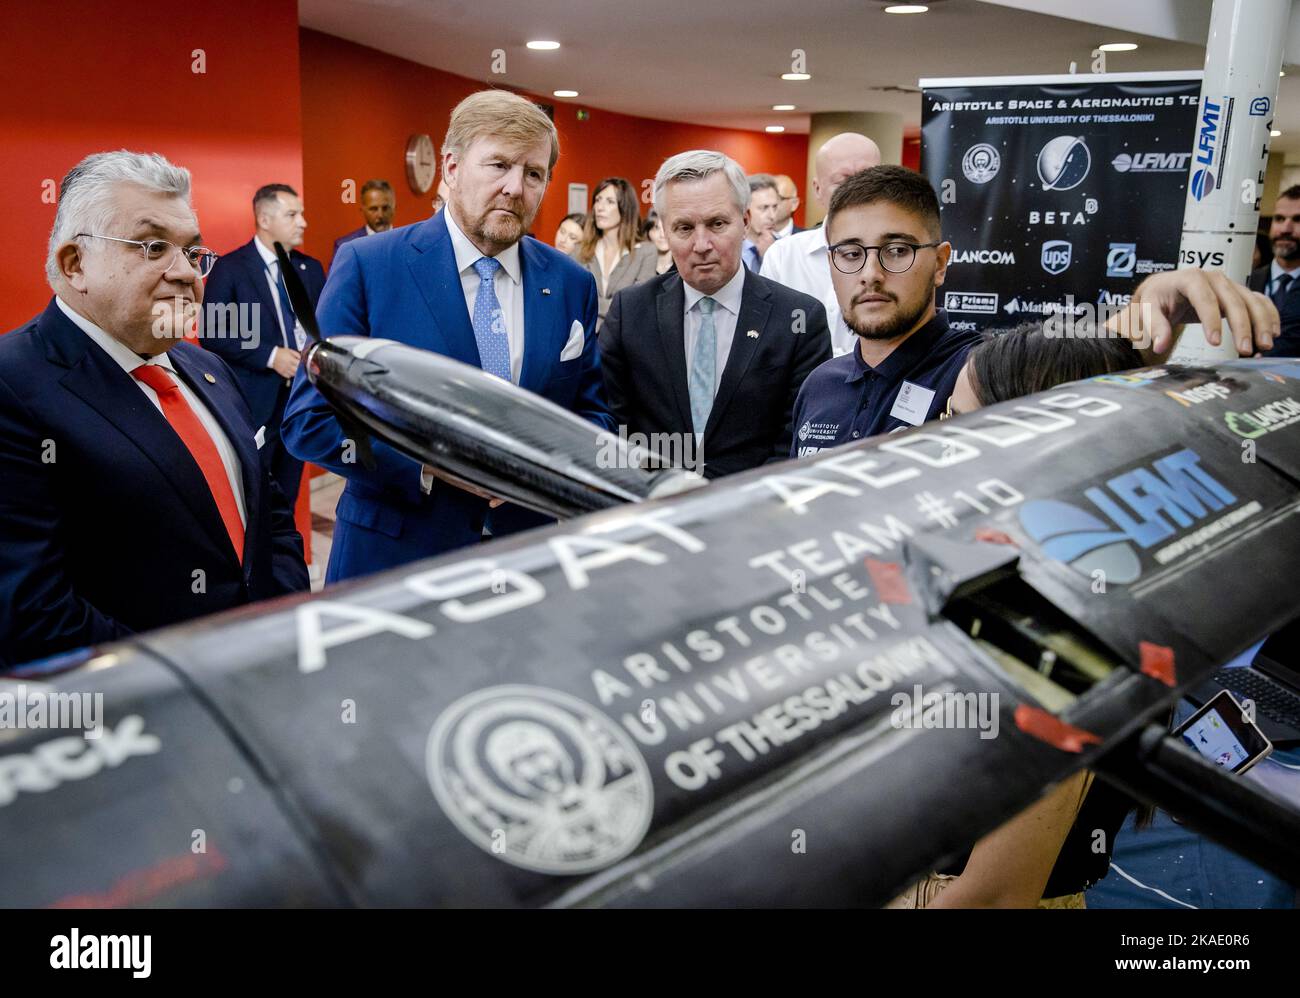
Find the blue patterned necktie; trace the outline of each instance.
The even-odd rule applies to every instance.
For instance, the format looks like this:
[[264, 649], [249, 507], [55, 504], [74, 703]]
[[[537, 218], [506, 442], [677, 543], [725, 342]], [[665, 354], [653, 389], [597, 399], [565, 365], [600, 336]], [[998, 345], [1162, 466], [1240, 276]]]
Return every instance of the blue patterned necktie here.
[[1270, 297], [1280, 311], [1290, 286], [1292, 279], [1291, 275], [1284, 273], [1277, 278], [1275, 283], [1275, 287]]
[[472, 316], [472, 325], [478, 347], [482, 369], [507, 381], [511, 380], [510, 350], [502, 308], [495, 292], [495, 273], [502, 266], [496, 258], [482, 257], [472, 265], [480, 278]]
[[713, 403], [716, 369], [716, 331], [713, 315], [717, 302], [711, 296], [699, 299], [698, 306], [701, 317], [688, 384], [693, 428], [696, 434], [703, 435]]

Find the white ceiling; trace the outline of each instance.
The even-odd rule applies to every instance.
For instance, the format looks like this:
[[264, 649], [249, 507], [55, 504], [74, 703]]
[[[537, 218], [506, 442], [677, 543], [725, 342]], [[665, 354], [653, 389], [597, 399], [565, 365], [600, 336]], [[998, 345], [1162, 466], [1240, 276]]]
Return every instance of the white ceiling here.
[[[1118, 40], [1139, 42], [1138, 51], [1107, 55], [1108, 72], [1202, 69], [1205, 45], [1176, 39], [1202, 38], [1211, 0], [930, 0], [930, 13], [904, 16], [884, 14], [882, 0], [342, 0], [299, 0], [300, 24], [414, 61], [472, 78], [547, 94], [562, 88], [579, 90], [581, 105], [642, 116], [755, 130], [781, 123], [791, 132], [807, 132], [810, 111], [892, 111], [902, 114], [907, 128], [919, 128], [921, 104], [918, 94], [880, 92], [877, 87], [914, 87], [920, 78], [1064, 73], [1072, 61], [1088, 73], [1096, 45]], [[1282, 79], [1274, 148], [1300, 161], [1300, 73]], [[786, 83], [793, 49], [803, 49], [812, 81]], [[523, 43], [540, 38], [561, 41], [559, 51], [530, 52]], [[493, 74], [494, 50], [505, 50], [506, 74]], [[796, 103], [795, 113], [771, 112], [774, 103]], [[1113, 28], [1075, 18], [1105, 19]]]

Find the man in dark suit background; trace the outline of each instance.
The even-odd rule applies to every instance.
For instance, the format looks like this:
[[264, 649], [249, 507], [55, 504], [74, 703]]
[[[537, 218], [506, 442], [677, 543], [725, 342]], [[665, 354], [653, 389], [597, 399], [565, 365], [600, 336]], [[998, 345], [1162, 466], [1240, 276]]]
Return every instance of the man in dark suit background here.
[[354, 239], [361, 238], [391, 229], [395, 210], [395, 194], [389, 182], [383, 179], [369, 179], [362, 185], [358, 204], [363, 220], [362, 226], [337, 238], [333, 247], [333, 255], [337, 256], [341, 246]]
[[64, 177], [45, 268], [55, 295], [42, 314], [0, 341], [0, 669], [308, 587], [308, 576], [290, 508], [275, 486], [240, 389], [222, 359], [182, 340], [196, 316], [212, 254], [203, 248], [190, 199], [190, 174], [159, 156], [119, 151], [88, 156]]
[[677, 269], [616, 294], [600, 335], [601, 360], [615, 421], [629, 433], [666, 434], [680, 454], [694, 453], [707, 477], [719, 477], [789, 456], [792, 406], [807, 374], [832, 355], [824, 307], [815, 299], [766, 279], [742, 266], [741, 249], [746, 230], [750, 187], [739, 165], [719, 152], [697, 150], [673, 156], [662, 165], [655, 180], [654, 199]]
[[273, 248], [278, 240], [286, 249], [314, 307], [326, 282], [321, 262], [298, 251], [307, 225], [301, 199], [289, 185], [271, 184], [261, 187], [252, 198], [256, 232], [250, 242], [219, 259], [206, 283], [201, 344], [222, 356], [233, 367], [257, 426], [265, 427], [266, 446], [276, 482], [291, 504], [296, 502], [304, 465], [283, 446], [280, 428], [284, 409], [306, 336], [294, 313]]
[[[472, 93], [453, 110], [442, 150], [442, 173], [449, 189], [447, 205], [424, 222], [346, 243], [334, 261], [317, 317], [325, 334], [375, 335], [444, 354], [506, 379], [608, 429], [613, 426], [606, 406], [596, 339], [597, 293], [593, 276], [566, 255], [525, 235], [537, 213], [559, 152], [559, 136], [551, 119], [531, 101], [500, 89]], [[326, 578], [330, 582], [366, 574], [553, 521], [448, 478], [379, 441], [374, 444], [375, 469], [359, 462], [331, 407], [300, 370], [285, 415], [285, 440], [296, 455], [345, 476]]]
[[1247, 282], [1249, 289], [1269, 295], [1278, 308], [1281, 318], [1281, 335], [1267, 356], [1300, 356], [1300, 293], [1296, 293], [1300, 282], [1300, 185], [1295, 185], [1282, 192], [1277, 199], [1272, 218], [1269, 235], [1273, 252], [1273, 260], [1251, 272]]

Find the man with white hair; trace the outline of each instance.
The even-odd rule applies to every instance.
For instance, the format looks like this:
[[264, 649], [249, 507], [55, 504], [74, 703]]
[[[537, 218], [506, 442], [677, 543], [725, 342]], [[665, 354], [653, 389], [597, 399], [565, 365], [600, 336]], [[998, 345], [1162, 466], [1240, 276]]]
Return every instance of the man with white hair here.
[[[773, 244], [763, 256], [760, 272], [762, 276], [817, 298], [825, 307], [830, 328], [834, 355], [838, 356], [851, 352], [856, 345], [856, 338], [843, 319], [832, 281], [828, 248], [824, 226], [798, 232]], [[814, 163], [813, 197], [825, 211], [835, 191], [848, 177], [881, 163], [881, 153], [876, 143], [864, 135], [846, 132], [832, 136], [817, 151]]]
[[710, 478], [733, 473], [789, 456], [793, 402], [809, 372], [832, 355], [824, 308], [816, 299], [768, 280], [742, 265], [741, 250], [749, 214], [750, 186], [739, 164], [717, 151], [695, 150], [670, 157], [659, 169], [654, 185], [654, 202], [677, 269], [617, 293], [600, 332], [601, 361], [612, 412], [621, 432], [645, 434], [652, 441], [667, 441], [678, 455], [693, 454], [689, 464]]
[[266, 598], [309, 588], [301, 542], [289, 505], [273, 483], [245, 401], [230, 370], [219, 357], [182, 340], [194, 325], [214, 255], [203, 246], [191, 200], [189, 173], [160, 156], [119, 151], [89, 155], [64, 177], [45, 267], [55, 297], [41, 315], [0, 339], [0, 608], [0, 669]]

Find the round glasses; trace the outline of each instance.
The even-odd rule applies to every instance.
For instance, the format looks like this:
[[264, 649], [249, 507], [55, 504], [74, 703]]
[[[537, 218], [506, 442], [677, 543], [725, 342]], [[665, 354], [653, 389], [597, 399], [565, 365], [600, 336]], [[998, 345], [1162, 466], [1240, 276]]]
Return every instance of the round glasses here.
[[145, 260], [151, 263], [165, 263], [164, 270], [170, 267], [174, 252], [179, 252], [196, 272], [200, 278], [205, 278], [211, 271], [217, 259], [217, 254], [203, 246], [179, 247], [167, 240], [135, 240], [90, 233], [77, 233], [78, 237], [96, 238], [139, 246]]
[[880, 265], [885, 271], [896, 274], [906, 272], [913, 265], [917, 249], [937, 247], [939, 242], [920, 244], [896, 241], [877, 246], [865, 246], [855, 241], [846, 241], [829, 247], [832, 261], [837, 270], [847, 275], [857, 274], [863, 270], [872, 250], [876, 251]]

